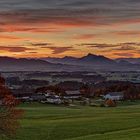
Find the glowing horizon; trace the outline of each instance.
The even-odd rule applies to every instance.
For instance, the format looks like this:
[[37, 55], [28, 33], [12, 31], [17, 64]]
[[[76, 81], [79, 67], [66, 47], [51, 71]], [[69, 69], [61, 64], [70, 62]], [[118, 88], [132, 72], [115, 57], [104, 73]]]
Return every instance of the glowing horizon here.
[[63, 0], [53, 0], [49, 1], [43, 0], [19, 0], [0, 0], [0, 56], [5, 56], [21, 58], [26, 57], [31, 57], [60, 57], [69, 56], [80, 57], [85, 55], [91, 53], [99, 55], [103, 55], [110, 58], [129, 57], [136, 58], [140, 57], [140, 3], [136, 0], [124, 0], [122, 3], [122, 0], [109, 0], [106, 2], [103, 0], [73, 0], [69, 1]]

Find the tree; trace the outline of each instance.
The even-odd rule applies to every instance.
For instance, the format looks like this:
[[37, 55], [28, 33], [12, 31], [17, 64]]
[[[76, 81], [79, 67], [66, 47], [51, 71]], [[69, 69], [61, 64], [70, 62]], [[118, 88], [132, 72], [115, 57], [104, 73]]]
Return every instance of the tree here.
[[124, 93], [124, 97], [125, 99], [134, 100], [139, 99], [140, 89], [140, 87], [133, 85], [131, 85], [131, 87], [130, 85]]
[[84, 96], [82, 97], [89, 98], [92, 96], [92, 90], [89, 85], [85, 84], [87, 85], [83, 85], [80, 89], [80, 93]]
[[80, 93], [81, 93], [83, 98], [81, 99], [84, 100], [83, 103], [83, 105], [87, 104], [91, 104], [92, 103], [92, 99], [90, 99], [94, 97], [93, 90], [89, 85], [86, 84], [84, 85], [80, 88]]
[[17, 127], [18, 129], [20, 125], [19, 124], [18, 119], [22, 116], [23, 112], [24, 111], [15, 108], [19, 103], [19, 101], [15, 99], [12, 95], [12, 94], [9, 89], [5, 86], [5, 82], [3, 78], [0, 77], [0, 134], [3, 135], [10, 136], [16, 133]]

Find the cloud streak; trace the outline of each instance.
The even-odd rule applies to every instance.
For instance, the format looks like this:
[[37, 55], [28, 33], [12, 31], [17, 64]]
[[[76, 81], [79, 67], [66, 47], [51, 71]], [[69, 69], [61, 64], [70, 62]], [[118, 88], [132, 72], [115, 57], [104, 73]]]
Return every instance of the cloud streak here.
[[[120, 43], [114, 44], [109, 44], [105, 43], [107, 44], [103, 43], [105, 44], [95, 43], [85, 43], [79, 44], [79, 46], [83, 46], [91, 48], [105, 49], [110, 48], [115, 48], [119, 50], [132, 50], [137, 49], [134, 47], [139, 46], [140, 46], [140, 42], [128, 42], [124, 43]], [[118, 48], [119, 47], [121, 48]]]
[[[94, 27], [101, 26], [117, 25], [124, 24], [129, 24], [140, 23], [140, 10], [138, 9], [128, 9], [130, 8], [125, 9], [119, 8], [121, 9], [115, 8], [116, 9], [111, 8], [109, 9], [100, 7], [99, 9], [97, 8], [90, 8], [86, 7], [88, 8], [76, 9], [28, 9], [20, 10], [16, 9], [12, 11], [1, 11], [0, 14], [0, 24], [4, 27], [10, 26], [13, 27], [9, 29], [10, 31], [10, 29], [14, 31], [29, 31], [44, 32], [59, 32], [59, 30], [57, 29], [52, 29], [40, 28], [39, 25], [41, 24], [46, 26], [54, 26], [58, 28], [63, 27], [73, 27], [90, 26]], [[1, 31], [7, 31], [5, 30], [9, 28], [1, 28]], [[29, 27], [31, 26], [37, 26], [35, 27]]]
[[24, 52], [34, 50], [36, 49], [30, 48], [19, 46], [0, 46], [0, 51], [5, 51], [10, 52], [14, 53], [13, 52], [17, 53], [21, 52], [19, 53]]
[[[73, 51], [74, 50], [73, 47], [46, 47], [51, 50], [52, 50], [52, 54], [57, 54], [55, 55], [60, 54], [70, 51]], [[43, 46], [42, 48], [44, 48]]]

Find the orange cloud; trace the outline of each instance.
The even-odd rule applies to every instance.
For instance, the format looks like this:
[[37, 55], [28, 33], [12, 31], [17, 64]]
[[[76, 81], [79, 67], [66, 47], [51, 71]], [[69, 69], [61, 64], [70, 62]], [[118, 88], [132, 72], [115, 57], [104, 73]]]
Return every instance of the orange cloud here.
[[11, 35], [1, 35], [0, 33], [0, 39], [9, 40], [19, 40], [23, 38]]
[[131, 36], [140, 35], [140, 31], [119, 31], [115, 32], [112, 33], [119, 35], [123, 35], [128, 36], [126, 35]]
[[74, 39], [85, 40], [95, 38], [97, 36], [94, 34], [84, 34], [80, 35], [76, 35], [73, 37]]
[[20, 46], [0, 46], [0, 51], [14, 52], [24, 52], [32, 50], [36, 50], [35, 49], [31, 48], [28, 48]]
[[134, 54], [132, 53], [116, 53], [118, 52], [112, 54], [118, 57], [134, 57]]

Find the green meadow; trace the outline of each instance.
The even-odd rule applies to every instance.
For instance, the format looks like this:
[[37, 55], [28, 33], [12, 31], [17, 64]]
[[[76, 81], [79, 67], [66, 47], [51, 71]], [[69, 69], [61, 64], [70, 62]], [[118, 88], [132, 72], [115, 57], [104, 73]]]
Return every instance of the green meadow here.
[[39, 140], [140, 140], [140, 103], [130, 103], [121, 105], [115, 108], [95, 107], [81, 106], [69, 107], [49, 105], [34, 103], [32, 104], [24, 104], [19, 107], [25, 111], [24, 116], [21, 121], [21, 127], [18, 131], [18, 135], [12, 138], [7, 138], [3, 137], [2, 140]]

